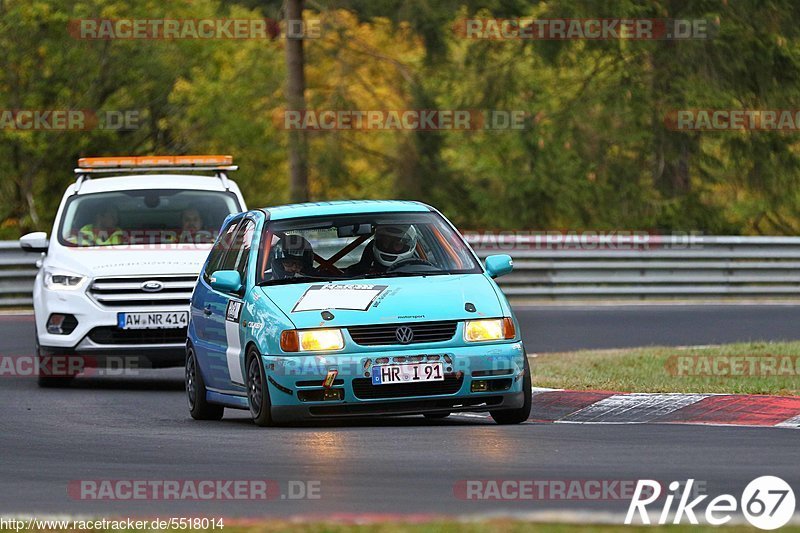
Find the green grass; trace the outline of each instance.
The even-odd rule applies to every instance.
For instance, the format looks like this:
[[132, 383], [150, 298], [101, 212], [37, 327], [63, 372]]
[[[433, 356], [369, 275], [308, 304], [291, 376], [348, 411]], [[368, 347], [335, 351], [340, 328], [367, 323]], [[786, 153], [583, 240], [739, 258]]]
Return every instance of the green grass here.
[[[605, 390], [625, 392], [679, 392], [800, 395], [800, 342], [763, 343], [757, 342], [695, 348], [653, 347], [618, 350], [586, 351], [540, 354], [530, 357], [534, 386], [583, 390]], [[792, 373], [787, 373], [784, 366], [783, 375], [739, 375], [735, 376], [713, 375], [677, 375], [677, 358], [687, 356], [707, 357], [734, 356], [769, 356], [773, 360], [779, 360], [783, 356], [793, 357]]]

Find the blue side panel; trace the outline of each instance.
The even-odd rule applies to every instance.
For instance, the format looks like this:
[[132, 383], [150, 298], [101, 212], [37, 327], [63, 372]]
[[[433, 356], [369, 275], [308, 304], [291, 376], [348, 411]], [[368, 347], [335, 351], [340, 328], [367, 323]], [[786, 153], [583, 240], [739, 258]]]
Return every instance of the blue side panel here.
[[206, 396], [206, 400], [210, 402], [228, 407], [240, 409], [249, 409], [248, 401], [246, 397], [230, 395], [211, 391], [207, 391]]

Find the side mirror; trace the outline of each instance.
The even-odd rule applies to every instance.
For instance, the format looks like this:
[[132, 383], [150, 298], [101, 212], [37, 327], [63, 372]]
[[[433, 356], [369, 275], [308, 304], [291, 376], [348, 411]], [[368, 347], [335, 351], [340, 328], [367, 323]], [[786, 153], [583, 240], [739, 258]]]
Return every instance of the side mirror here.
[[210, 284], [212, 288], [221, 292], [230, 293], [239, 293], [242, 288], [242, 281], [239, 272], [234, 270], [221, 270], [213, 272], [210, 279]]
[[19, 241], [20, 246], [24, 251], [40, 253], [47, 252], [49, 243], [46, 232], [32, 232], [21, 237]]
[[490, 277], [495, 278], [508, 274], [513, 271], [513, 259], [508, 255], [502, 254], [500, 255], [492, 255], [487, 257], [485, 261], [485, 268]]

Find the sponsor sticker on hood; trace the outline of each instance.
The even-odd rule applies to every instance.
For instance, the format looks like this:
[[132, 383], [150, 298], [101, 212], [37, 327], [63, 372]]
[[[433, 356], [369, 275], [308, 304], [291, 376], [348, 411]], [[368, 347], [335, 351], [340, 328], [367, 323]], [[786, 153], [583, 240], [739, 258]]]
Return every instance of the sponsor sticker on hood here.
[[388, 287], [387, 285], [355, 284], [331, 284], [321, 285], [317, 284], [309, 287], [296, 303], [291, 312], [333, 309], [364, 311], [368, 310], [373, 303]]

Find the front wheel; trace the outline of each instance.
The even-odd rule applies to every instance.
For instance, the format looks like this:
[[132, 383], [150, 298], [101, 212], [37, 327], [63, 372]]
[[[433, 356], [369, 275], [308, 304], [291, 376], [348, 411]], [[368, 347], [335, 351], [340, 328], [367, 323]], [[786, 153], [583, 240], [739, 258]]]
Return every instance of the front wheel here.
[[[68, 386], [73, 380], [75, 376], [67, 376], [61, 375], [55, 376], [51, 375], [54, 365], [52, 361], [41, 347], [38, 340], [38, 332], [35, 332], [35, 349], [37, 356], [38, 369], [37, 380], [39, 388], [62, 388]], [[62, 356], [64, 359], [68, 356]]]
[[224, 413], [224, 407], [219, 405], [209, 403], [206, 398], [207, 391], [198, 365], [194, 349], [191, 346], [187, 348], [187, 354], [185, 372], [185, 382], [191, 415], [193, 419], [200, 420], [222, 420]]
[[503, 425], [514, 424], [518, 424], [526, 421], [530, 416], [532, 400], [532, 382], [529, 361], [528, 363], [527, 354], [525, 353], [523, 385], [524, 402], [522, 407], [514, 409], [491, 411], [490, 414], [496, 423]]
[[274, 425], [271, 414], [271, 405], [264, 367], [260, 356], [255, 349], [251, 349], [248, 355], [247, 380], [248, 402], [251, 415], [255, 424], [262, 427], [265, 427]]

